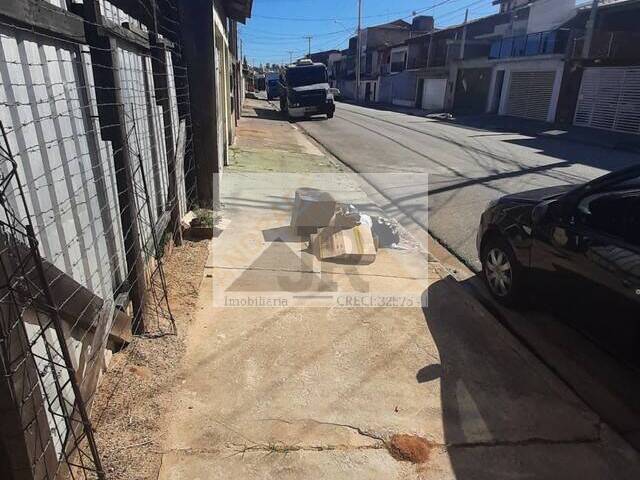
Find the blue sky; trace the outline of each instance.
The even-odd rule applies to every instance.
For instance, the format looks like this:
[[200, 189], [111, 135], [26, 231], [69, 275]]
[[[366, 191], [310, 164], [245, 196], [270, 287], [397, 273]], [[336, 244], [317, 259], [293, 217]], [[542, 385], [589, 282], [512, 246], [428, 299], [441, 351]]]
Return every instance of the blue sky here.
[[[282, 63], [289, 60], [291, 50], [294, 58], [302, 56], [307, 53], [308, 41], [305, 36], [312, 36], [312, 51], [346, 48], [349, 37], [354, 34], [357, 24], [357, 0], [254, 0], [253, 13], [246, 26], [241, 26], [244, 53], [250, 63]], [[468, 8], [470, 18], [476, 18], [496, 12], [498, 8], [492, 5], [492, 0], [363, 0], [363, 26], [370, 26], [401, 18], [411, 21], [413, 11], [423, 15], [432, 15], [435, 19], [438, 28], [463, 22], [466, 8]]]

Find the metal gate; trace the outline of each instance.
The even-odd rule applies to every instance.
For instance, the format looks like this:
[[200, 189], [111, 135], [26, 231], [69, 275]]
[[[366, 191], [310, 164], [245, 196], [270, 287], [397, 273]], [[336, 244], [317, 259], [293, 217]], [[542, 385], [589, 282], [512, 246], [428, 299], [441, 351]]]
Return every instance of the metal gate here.
[[424, 81], [422, 101], [422, 108], [426, 110], [435, 111], [440, 111], [444, 109], [447, 84], [447, 79], [425, 79]]
[[550, 107], [556, 75], [556, 71], [523, 71], [519, 72], [512, 72], [510, 77], [507, 110], [507, 115], [544, 121], [548, 121]]
[[583, 77], [574, 120], [575, 125], [635, 134], [640, 134], [640, 67], [619, 67], [601, 68], [593, 67], [585, 69]]

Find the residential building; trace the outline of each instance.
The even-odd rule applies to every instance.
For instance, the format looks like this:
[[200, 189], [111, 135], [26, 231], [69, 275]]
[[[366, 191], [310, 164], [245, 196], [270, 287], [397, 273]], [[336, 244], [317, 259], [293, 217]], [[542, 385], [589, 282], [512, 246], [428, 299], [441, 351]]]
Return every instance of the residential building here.
[[[408, 39], [404, 42], [406, 49], [399, 45], [392, 48], [395, 55], [383, 69], [387, 76], [381, 79], [380, 101], [403, 106], [421, 108], [427, 111], [451, 111], [461, 114], [493, 112], [553, 121], [562, 77], [563, 60], [568, 44], [568, 33], [559, 28], [576, 13], [571, 0], [524, 0], [520, 1], [502, 2], [499, 13]], [[391, 63], [400, 61], [402, 52], [406, 52], [406, 70], [401, 74], [393, 75]], [[529, 88], [529, 95], [521, 96], [522, 88]], [[393, 67], [394, 72], [400, 68], [400, 63]]]
[[[488, 93], [484, 111], [551, 122], [555, 120], [571, 30], [563, 27], [576, 13], [574, 0], [531, 0], [527, 2], [503, 3], [504, 11], [509, 17], [508, 21], [496, 26], [493, 32], [483, 37], [492, 40], [488, 61], [491, 63], [492, 75], [487, 85]], [[481, 112], [481, 102], [475, 111]]]
[[[415, 18], [412, 23], [400, 20], [365, 28], [360, 31], [360, 78], [361, 84], [359, 90], [361, 100], [369, 102], [376, 101], [378, 93], [380, 70], [383, 60], [382, 56], [386, 47], [399, 44], [411, 37], [425, 32], [433, 28], [433, 18], [420, 16]], [[358, 36], [350, 38], [348, 50], [342, 52], [342, 58], [335, 84], [347, 98], [355, 98], [356, 67]]]
[[97, 478], [100, 470], [88, 414], [96, 388], [113, 352], [131, 340], [132, 334], [162, 335], [175, 333], [162, 271], [164, 241], [180, 243], [180, 220], [192, 206], [213, 204], [214, 172], [220, 171], [228, 145], [232, 142], [240, 99], [236, 22], [245, 20], [251, 13], [251, 0], [178, 0], [169, 3], [150, 0], [3, 0], [0, 4], [0, 121], [5, 136], [0, 134], [0, 215], [2, 219], [0, 293], [0, 431], [0, 479]]
[[321, 63], [328, 67], [330, 58], [334, 58], [335, 60], [335, 55], [341, 52], [338, 50], [334, 49], [320, 52], [316, 52], [307, 56], [315, 63]]
[[[179, 4], [180, 16], [183, 25], [182, 38], [187, 68], [192, 75], [189, 76], [190, 105], [193, 128], [195, 162], [198, 167], [197, 178], [198, 199], [201, 206], [214, 205], [218, 203], [219, 187], [216, 183], [224, 167], [228, 162], [228, 150], [234, 139], [235, 129], [239, 115], [239, 106], [232, 100], [237, 96], [240, 64], [238, 49], [236, 21], [244, 22], [250, 15], [253, 0], [181, 0]], [[213, 38], [213, 43], [201, 40]]]
[[[407, 97], [407, 93], [412, 91], [415, 80], [414, 75], [406, 72], [409, 55], [408, 40], [433, 30], [433, 18], [428, 16], [416, 16], [411, 24], [401, 21], [385, 25], [382, 31], [375, 30], [373, 35], [367, 32], [366, 37], [368, 41], [366, 54], [363, 58], [360, 93], [361, 99], [367, 102], [378, 102], [395, 103], [399, 105], [406, 103], [403, 98]], [[395, 30], [400, 29], [395, 35], [387, 35], [388, 29]], [[387, 77], [394, 77], [393, 82]]]
[[[457, 59], [461, 41], [464, 33], [464, 26], [457, 25], [441, 30], [432, 29], [429, 33], [414, 36], [406, 40], [402, 46], [393, 46], [389, 52], [388, 65], [383, 66], [382, 72], [380, 101], [401, 106], [419, 108], [434, 112], [444, 110], [450, 97], [455, 80], [450, 80], [452, 62]], [[401, 60], [402, 52], [405, 52], [406, 64], [401, 74], [397, 73], [400, 63], [392, 67], [393, 59], [390, 54], [395, 54], [395, 61]], [[467, 50], [467, 56], [471, 56], [477, 48], [474, 43], [474, 47]], [[467, 44], [473, 44], [473, 31], [470, 31]], [[491, 19], [477, 20], [479, 26], [483, 23], [491, 23]]]

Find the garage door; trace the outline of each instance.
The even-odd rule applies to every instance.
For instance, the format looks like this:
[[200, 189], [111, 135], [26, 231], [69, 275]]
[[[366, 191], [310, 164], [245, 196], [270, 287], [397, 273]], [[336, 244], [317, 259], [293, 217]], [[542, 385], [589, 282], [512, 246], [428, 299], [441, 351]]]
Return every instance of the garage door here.
[[444, 105], [447, 83], [447, 79], [425, 79], [424, 84], [424, 90], [422, 100], [422, 108], [426, 110], [439, 111], [444, 110]]
[[584, 73], [574, 121], [575, 125], [629, 133], [640, 134], [640, 67], [624, 67], [620, 68], [587, 68]]
[[549, 116], [549, 108], [551, 108], [551, 97], [553, 93], [553, 86], [556, 80], [556, 71], [546, 71], [544, 72], [512, 72], [509, 82], [509, 97], [507, 105], [507, 115], [511, 115], [515, 117], [530, 118], [536, 120], [547, 121]]
[[512, 72], [510, 77], [508, 103], [507, 106], [507, 115], [533, 119], [544, 121], [548, 120], [549, 113], [556, 73], [555, 71], [537, 71], [533, 72]]

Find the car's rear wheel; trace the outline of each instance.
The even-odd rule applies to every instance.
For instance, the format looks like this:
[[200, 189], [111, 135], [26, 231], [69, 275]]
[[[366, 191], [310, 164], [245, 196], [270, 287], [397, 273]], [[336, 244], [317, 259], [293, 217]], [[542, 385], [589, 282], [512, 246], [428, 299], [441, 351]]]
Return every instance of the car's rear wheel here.
[[485, 282], [493, 297], [501, 303], [508, 306], [516, 306], [522, 303], [522, 293], [524, 289], [524, 272], [508, 242], [499, 236], [492, 234], [484, 243], [482, 254], [483, 275]]

